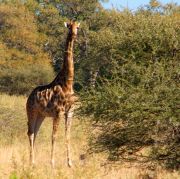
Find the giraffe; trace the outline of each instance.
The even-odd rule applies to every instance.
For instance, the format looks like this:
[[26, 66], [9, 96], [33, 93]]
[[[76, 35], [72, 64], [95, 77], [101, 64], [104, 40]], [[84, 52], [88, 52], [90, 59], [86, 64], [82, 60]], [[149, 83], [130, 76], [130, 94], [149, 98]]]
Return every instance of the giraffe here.
[[63, 64], [62, 68], [53, 81], [47, 85], [37, 87], [32, 91], [27, 100], [26, 107], [27, 114], [28, 120], [28, 131], [27, 133], [29, 138], [30, 146], [30, 161], [33, 165], [35, 160], [34, 153], [34, 145], [37, 133], [45, 117], [52, 117], [53, 121], [52, 138], [51, 161], [52, 166], [54, 167], [55, 162], [54, 158], [55, 144], [57, 133], [57, 131], [60, 119], [65, 118], [65, 131], [66, 141], [67, 159], [67, 163], [70, 168], [72, 165], [70, 151], [70, 132], [71, 124], [74, 108], [74, 103], [75, 99], [73, 88], [74, 71], [73, 52], [74, 41], [76, 40], [77, 36], [77, 30], [80, 24], [74, 21], [70, 21], [69, 23], [64, 23], [68, 29], [68, 33], [67, 37], [65, 50]]

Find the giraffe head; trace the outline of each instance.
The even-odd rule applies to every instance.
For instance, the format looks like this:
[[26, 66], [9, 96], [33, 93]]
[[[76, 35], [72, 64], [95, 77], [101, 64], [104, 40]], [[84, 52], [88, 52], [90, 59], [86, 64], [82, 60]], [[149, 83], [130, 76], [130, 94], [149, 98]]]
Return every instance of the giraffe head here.
[[78, 29], [80, 25], [81, 24], [75, 21], [71, 21], [69, 22], [64, 22], [65, 28], [66, 26], [69, 30], [69, 32], [72, 36], [72, 37], [76, 38]]

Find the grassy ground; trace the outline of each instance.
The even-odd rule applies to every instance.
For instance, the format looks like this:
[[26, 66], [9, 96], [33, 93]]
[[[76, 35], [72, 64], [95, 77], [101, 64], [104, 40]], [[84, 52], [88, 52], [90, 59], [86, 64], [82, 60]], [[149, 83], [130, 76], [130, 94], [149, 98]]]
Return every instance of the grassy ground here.
[[26, 134], [27, 122], [25, 108], [26, 98], [22, 96], [18, 97], [14, 96], [9, 96], [4, 94], [0, 94], [0, 178], [4, 179], [8, 178], [13, 179], [48, 179], [52, 178], [69, 179], [108, 179], [144, 179], [148, 178], [167, 179], [173, 179], [180, 178], [180, 174], [177, 172], [169, 172], [158, 168], [156, 171], [151, 171], [142, 167], [138, 167], [133, 164], [106, 165], [106, 154], [87, 154], [88, 144], [88, 135], [90, 132], [89, 124], [80, 122], [77, 118], [74, 118], [71, 135], [71, 142], [74, 168], [69, 169], [66, 165], [65, 139], [64, 136], [64, 121], [61, 121], [58, 136], [56, 151], [56, 165], [55, 169], [52, 169], [50, 163], [51, 138], [52, 122], [48, 117], [44, 122], [37, 137], [36, 146], [36, 163], [34, 167], [29, 166], [29, 142]]

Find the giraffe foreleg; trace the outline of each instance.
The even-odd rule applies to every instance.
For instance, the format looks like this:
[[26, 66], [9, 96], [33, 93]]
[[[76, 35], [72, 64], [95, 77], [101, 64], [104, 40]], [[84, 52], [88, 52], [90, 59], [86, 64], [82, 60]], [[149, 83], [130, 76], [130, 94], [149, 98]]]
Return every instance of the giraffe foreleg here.
[[57, 131], [59, 124], [59, 122], [60, 118], [58, 117], [56, 118], [53, 119], [53, 124], [52, 139], [52, 143], [51, 158], [51, 163], [53, 168], [54, 168], [55, 162], [54, 158], [55, 150], [55, 144], [57, 136]]
[[66, 142], [67, 158], [67, 163], [69, 167], [72, 167], [71, 155], [70, 146], [70, 135], [71, 125], [73, 114], [73, 108], [71, 108], [65, 115], [65, 130]]

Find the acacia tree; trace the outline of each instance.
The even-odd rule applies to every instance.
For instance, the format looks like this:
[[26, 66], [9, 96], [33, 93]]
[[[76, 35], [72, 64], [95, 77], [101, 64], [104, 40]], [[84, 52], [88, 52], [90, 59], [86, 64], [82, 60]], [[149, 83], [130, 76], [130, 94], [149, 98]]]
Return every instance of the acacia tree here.
[[[125, 160], [137, 160], [144, 161], [139, 157], [136, 152], [147, 146], [151, 147], [151, 151], [145, 161], [155, 160], [166, 167], [175, 168], [179, 168], [179, 139], [180, 123], [178, 115], [178, 106], [179, 94], [178, 81], [179, 75], [178, 68], [179, 50], [180, 31], [177, 11], [169, 14], [147, 9], [137, 11], [135, 14], [128, 11], [123, 11], [109, 12], [108, 18], [105, 18], [106, 29], [100, 28], [96, 37], [95, 42], [91, 44], [92, 51], [95, 51], [96, 61], [90, 61], [101, 66], [101, 71], [99, 80], [95, 89], [86, 90], [81, 93], [82, 105], [80, 107], [81, 113], [92, 120], [98, 127], [99, 135], [95, 135], [91, 146], [94, 151], [99, 152], [105, 151], [109, 153], [109, 159], [114, 161]], [[97, 20], [99, 24], [104, 21]], [[103, 69], [103, 61], [105, 64]]]

